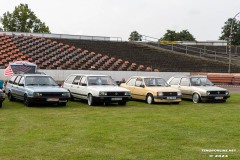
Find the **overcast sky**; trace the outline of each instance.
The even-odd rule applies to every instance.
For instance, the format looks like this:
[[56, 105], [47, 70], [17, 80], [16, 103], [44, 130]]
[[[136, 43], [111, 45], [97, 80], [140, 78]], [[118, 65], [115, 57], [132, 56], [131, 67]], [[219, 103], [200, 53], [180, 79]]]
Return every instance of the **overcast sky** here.
[[[123, 40], [127, 40], [131, 32], [136, 30], [143, 35], [159, 38], [163, 36], [167, 29], [174, 30], [177, 32], [187, 29], [198, 41], [217, 40], [221, 34], [222, 29], [221, 29], [228, 18], [233, 18], [240, 10], [240, 0], [0, 0], [0, 17], [7, 11], [13, 12], [15, 6], [19, 5], [21, 3], [28, 4], [30, 9], [34, 12], [41, 21], [46, 23], [52, 33], [63, 34], [85, 35], [98, 36], [123, 37]], [[240, 16], [236, 18], [240, 20]]]

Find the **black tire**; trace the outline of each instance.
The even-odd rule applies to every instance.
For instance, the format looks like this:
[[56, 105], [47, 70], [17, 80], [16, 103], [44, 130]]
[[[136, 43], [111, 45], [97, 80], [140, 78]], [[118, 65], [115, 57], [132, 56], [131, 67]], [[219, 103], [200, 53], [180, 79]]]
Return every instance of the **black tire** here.
[[201, 102], [201, 98], [199, 94], [198, 93], [194, 93], [192, 97], [192, 99], [193, 103], [197, 103]]
[[152, 94], [147, 94], [146, 99], [146, 103], [151, 104], [155, 103], [154, 102], [154, 98]]
[[11, 101], [15, 101], [15, 99], [13, 95], [12, 95], [10, 91], [8, 94], [8, 100]]
[[88, 104], [89, 106], [93, 106], [95, 104], [92, 94], [88, 94]]
[[2, 102], [0, 102], [0, 108], [2, 108]]
[[[71, 93], [70, 93], [70, 101], [74, 101], [74, 98]], [[70, 92], [70, 91], [69, 91]]]
[[121, 101], [117, 103], [120, 105], [125, 106], [126, 105], [126, 101]]
[[66, 106], [66, 103], [68, 102], [63, 102], [58, 104], [60, 105], [58, 106]]
[[24, 105], [28, 107], [31, 107], [32, 105], [32, 104], [29, 100], [28, 96], [25, 94], [24, 97]]

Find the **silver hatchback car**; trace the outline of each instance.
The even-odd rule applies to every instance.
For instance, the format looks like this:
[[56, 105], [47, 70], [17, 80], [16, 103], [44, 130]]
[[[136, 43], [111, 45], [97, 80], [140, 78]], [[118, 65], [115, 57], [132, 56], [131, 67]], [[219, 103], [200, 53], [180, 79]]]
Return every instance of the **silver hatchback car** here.
[[176, 77], [171, 77], [168, 81], [168, 82], [171, 86], [176, 88], [180, 90], [182, 93], [182, 98], [189, 99], [193, 99], [191, 100], [195, 103], [198, 103], [202, 101], [213, 101], [226, 102], [227, 98], [230, 98], [229, 91], [223, 88], [216, 86], [209, 80], [208, 80], [207, 76], [174, 76]]
[[60, 88], [56, 82], [55, 82], [51, 76], [39, 74], [16, 74], [11, 77], [7, 83], [6, 88], [6, 93], [10, 101], [14, 101], [16, 99], [23, 100], [26, 106], [30, 106], [34, 103], [43, 103], [58, 104], [62, 106], [66, 106], [67, 101], [70, 99], [70, 95], [69, 91], [63, 88]]

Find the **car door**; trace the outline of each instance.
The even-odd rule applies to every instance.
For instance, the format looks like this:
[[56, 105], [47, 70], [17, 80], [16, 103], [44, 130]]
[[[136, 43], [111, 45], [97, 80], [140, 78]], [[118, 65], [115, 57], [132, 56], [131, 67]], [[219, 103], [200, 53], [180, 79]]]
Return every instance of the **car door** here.
[[136, 94], [135, 96], [134, 91], [136, 80], [136, 78], [132, 78], [126, 83], [127, 84], [123, 86], [131, 91], [131, 94], [132, 98], [136, 98]]
[[79, 98], [80, 98], [79, 88], [79, 84], [80, 82], [81, 76], [76, 76], [73, 81], [71, 85], [71, 92], [74, 97]]
[[18, 75], [13, 83], [12, 88], [12, 95], [18, 99], [19, 99], [18, 90], [18, 84], [21, 78], [20, 74], [19, 77]]
[[182, 77], [179, 85], [179, 88], [178, 88], [182, 93], [182, 98], [192, 98], [192, 93], [191, 88], [190, 79], [186, 77], [183, 77], [183, 79]]
[[133, 95], [134, 94], [136, 99], [146, 100], [145, 99], [146, 95], [145, 94], [145, 88], [142, 86], [144, 86], [143, 79], [141, 78], [137, 78], [136, 81], [133, 91]]
[[68, 77], [65, 81], [63, 86], [64, 88], [70, 90], [68, 91], [72, 92], [72, 85], [74, 78], [75, 80], [76, 75], [72, 75]]
[[25, 77], [22, 76], [18, 84], [18, 86], [16, 92], [19, 97], [19, 99], [23, 100], [24, 99], [25, 89], [24, 82], [25, 84]]
[[87, 99], [88, 94], [88, 90], [87, 77], [86, 76], [82, 76], [80, 81], [78, 91], [80, 95], [80, 98], [85, 99]]

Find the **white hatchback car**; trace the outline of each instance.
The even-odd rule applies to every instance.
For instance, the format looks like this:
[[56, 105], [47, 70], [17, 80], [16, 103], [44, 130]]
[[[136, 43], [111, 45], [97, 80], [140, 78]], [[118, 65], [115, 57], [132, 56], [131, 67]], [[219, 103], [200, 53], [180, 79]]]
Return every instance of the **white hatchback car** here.
[[116, 84], [110, 76], [106, 75], [91, 75], [77, 74], [73, 74], [69, 76], [68, 76], [63, 85], [63, 89], [64, 88], [69, 90], [71, 94], [71, 99], [78, 98], [80, 99], [84, 99], [88, 101], [88, 105], [91, 106], [97, 103], [117, 103], [120, 105], [126, 105], [126, 102], [130, 100], [131, 99], [131, 95], [129, 90], [118, 86]]

